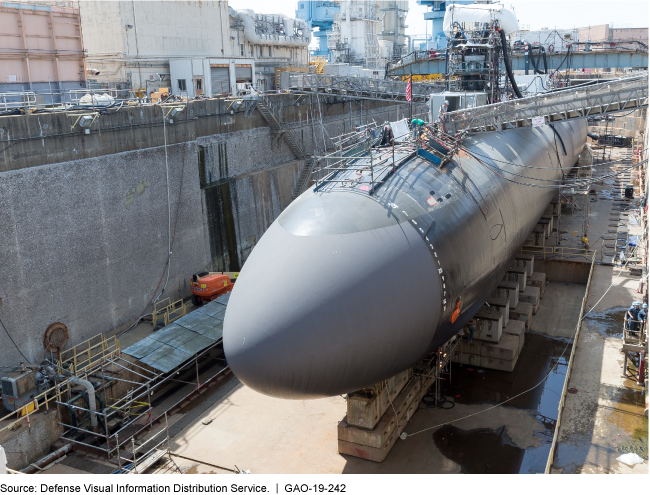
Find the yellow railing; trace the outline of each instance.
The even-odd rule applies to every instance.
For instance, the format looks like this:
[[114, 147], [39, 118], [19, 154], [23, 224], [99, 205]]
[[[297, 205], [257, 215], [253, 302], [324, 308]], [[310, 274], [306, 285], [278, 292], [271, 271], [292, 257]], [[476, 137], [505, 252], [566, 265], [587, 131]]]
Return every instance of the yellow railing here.
[[522, 245], [520, 252], [524, 253], [525, 252], [538, 254], [542, 254], [543, 259], [553, 258], [554, 259], [572, 259], [578, 257], [582, 257], [588, 260], [592, 259], [595, 255], [596, 250], [559, 246], [548, 246]]
[[572, 369], [577, 347], [582, 321], [585, 315], [585, 310], [592, 278], [595, 261], [595, 252], [592, 257], [590, 271], [584, 297], [582, 301], [581, 308], [575, 334], [573, 339], [573, 343], [571, 352], [567, 367], [567, 370], [558, 408], [558, 414], [551, 446], [545, 470], [545, 474], [549, 474], [554, 460], [558, 440], [562, 414], [565, 404], [566, 397]]
[[99, 334], [67, 350], [61, 352], [58, 364], [60, 367], [75, 375], [81, 373], [90, 368], [114, 355], [119, 354], [119, 342], [115, 336], [106, 338], [101, 334]]
[[[103, 334], [100, 334], [72, 348], [62, 352], [57, 365], [60, 369], [57, 371], [66, 371], [76, 376], [82, 375], [105, 360], [120, 353], [119, 342], [116, 337], [104, 338]], [[44, 406], [49, 411], [51, 401], [61, 401], [61, 394], [70, 391], [70, 382], [68, 378], [57, 386], [44, 391], [37, 395], [30, 401], [6, 416], [0, 418], [0, 423], [9, 422], [0, 428], [0, 433], [7, 430], [14, 430], [21, 426], [23, 421], [31, 428], [31, 421], [30, 416], [36, 413]]]
[[169, 297], [163, 300], [158, 302], [154, 306], [154, 310], [152, 314], [152, 323], [154, 327], [159, 319], [163, 318], [165, 326], [187, 314], [187, 308], [182, 299], [172, 302]]

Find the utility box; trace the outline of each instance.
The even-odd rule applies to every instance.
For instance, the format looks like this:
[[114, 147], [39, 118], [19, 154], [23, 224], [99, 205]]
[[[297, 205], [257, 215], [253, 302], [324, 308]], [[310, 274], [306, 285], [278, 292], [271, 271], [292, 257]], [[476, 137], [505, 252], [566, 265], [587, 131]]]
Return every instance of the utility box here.
[[33, 396], [37, 389], [36, 375], [34, 371], [29, 369], [25, 369], [18, 367], [9, 373], [1, 379], [3, 401], [3, 405], [7, 410], [12, 411], [19, 409], [32, 400]]

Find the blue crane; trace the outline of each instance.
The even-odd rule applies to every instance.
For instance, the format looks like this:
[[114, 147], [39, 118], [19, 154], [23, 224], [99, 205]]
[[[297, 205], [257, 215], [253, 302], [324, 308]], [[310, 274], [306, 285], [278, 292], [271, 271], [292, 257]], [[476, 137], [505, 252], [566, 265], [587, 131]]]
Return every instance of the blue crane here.
[[317, 49], [311, 51], [311, 55], [316, 56], [321, 56], [329, 59], [329, 50], [327, 44], [327, 31], [332, 29], [335, 14], [340, 12], [340, 2], [334, 1], [317, 1], [299, 0], [296, 10], [296, 17], [305, 21], [309, 24], [313, 31], [313, 36], [318, 39], [319, 44]]

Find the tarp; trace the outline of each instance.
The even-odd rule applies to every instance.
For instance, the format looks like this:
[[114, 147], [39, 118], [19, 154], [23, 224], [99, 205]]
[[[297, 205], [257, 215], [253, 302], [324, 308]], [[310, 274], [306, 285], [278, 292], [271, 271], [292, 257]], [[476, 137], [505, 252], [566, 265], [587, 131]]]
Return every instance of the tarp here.
[[517, 19], [514, 13], [500, 4], [490, 4], [484, 5], [480, 4], [464, 5], [451, 4], [447, 8], [443, 22], [443, 30], [447, 37], [451, 37], [454, 22], [463, 23], [490, 23], [494, 20], [498, 21], [501, 28], [508, 34], [518, 30], [519, 28]]
[[166, 373], [186, 362], [199, 352], [222, 339], [223, 333], [223, 320], [230, 294], [228, 293], [182, 317], [124, 350], [122, 352], [158, 370]]

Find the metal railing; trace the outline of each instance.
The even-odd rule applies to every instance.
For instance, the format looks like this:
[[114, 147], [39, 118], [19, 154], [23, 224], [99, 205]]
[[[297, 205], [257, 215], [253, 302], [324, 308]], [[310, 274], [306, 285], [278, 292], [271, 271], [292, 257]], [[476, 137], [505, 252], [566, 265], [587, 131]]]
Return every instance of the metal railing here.
[[[379, 79], [304, 73], [291, 73], [289, 77], [289, 88], [294, 91], [330, 95], [337, 95], [394, 101], [406, 101], [406, 89], [408, 82]], [[444, 83], [413, 83], [411, 90], [413, 102], [426, 102], [432, 93], [440, 93], [444, 88]]]
[[162, 318], [166, 326], [185, 315], [187, 310], [183, 300], [182, 299], [172, 302], [170, 298], [165, 299], [154, 304], [154, 309], [152, 313], [152, 325], [155, 327], [158, 320]]
[[544, 93], [510, 101], [469, 108], [448, 113], [449, 121], [446, 125], [447, 131], [450, 135], [463, 130], [475, 132], [498, 131], [525, 126], [532, 126], [532, 118], [543, 117], [545, 124], [577, 118], [584, 118], [589, 116], [647, 107], [648, 89], [648, 74], [645, 72], [641, 74], [615, 80], [611, 80], [580, 88], [570, 88], [550, 93]]
[[567, 370], [558, 408], [558, 414], [550, 450], [545, 470], [545, 474], [549, 474], [552, 467], [556, 452], [561, 422], [561, 418], [564, 407], [570, 378], [577, 347], [582, 321], [585, 314], [585, 310], [593, 273], [595, 262], [595, 252], [592, 258], [590, 270], [586, 288], [582, 301], [581, 308], [571, 351], [570, 357], [567, 364]]
[[520, 250], [521, 253], [528, 252], [526, 253], [542, 254], [542, 259], [561, 259], [559, 260], [570, 259], [580, 257], [586, 258], [588, 260], [592, 259], [596, 252], [595, 250], [560, 246], [523, 245]]
[[[120, 354], [119, 341], [114, 337], [106, 339], [100, 334], [69, 350], [62, 352], [57, 365], [62, 371], [71, 373], [75, 375], [82, 374], [86, 375], [101, 367], [103, 361]], [[10, 422], [0, 429], [0, 433], [13, 428], [23, 421], [31, 428], [31, 416], [38, 412], [44, 406], [48, 412], [52, 403], [60, 403], [61, 393], [70, 393], [70, 380], [76, 376], [71, 376], [60, 383], [36, 395], [29, 401], [11, 413], [0, 418], [0, 423], [7, 421]], [[93, 345], [92, 341], [97, 341]]]

